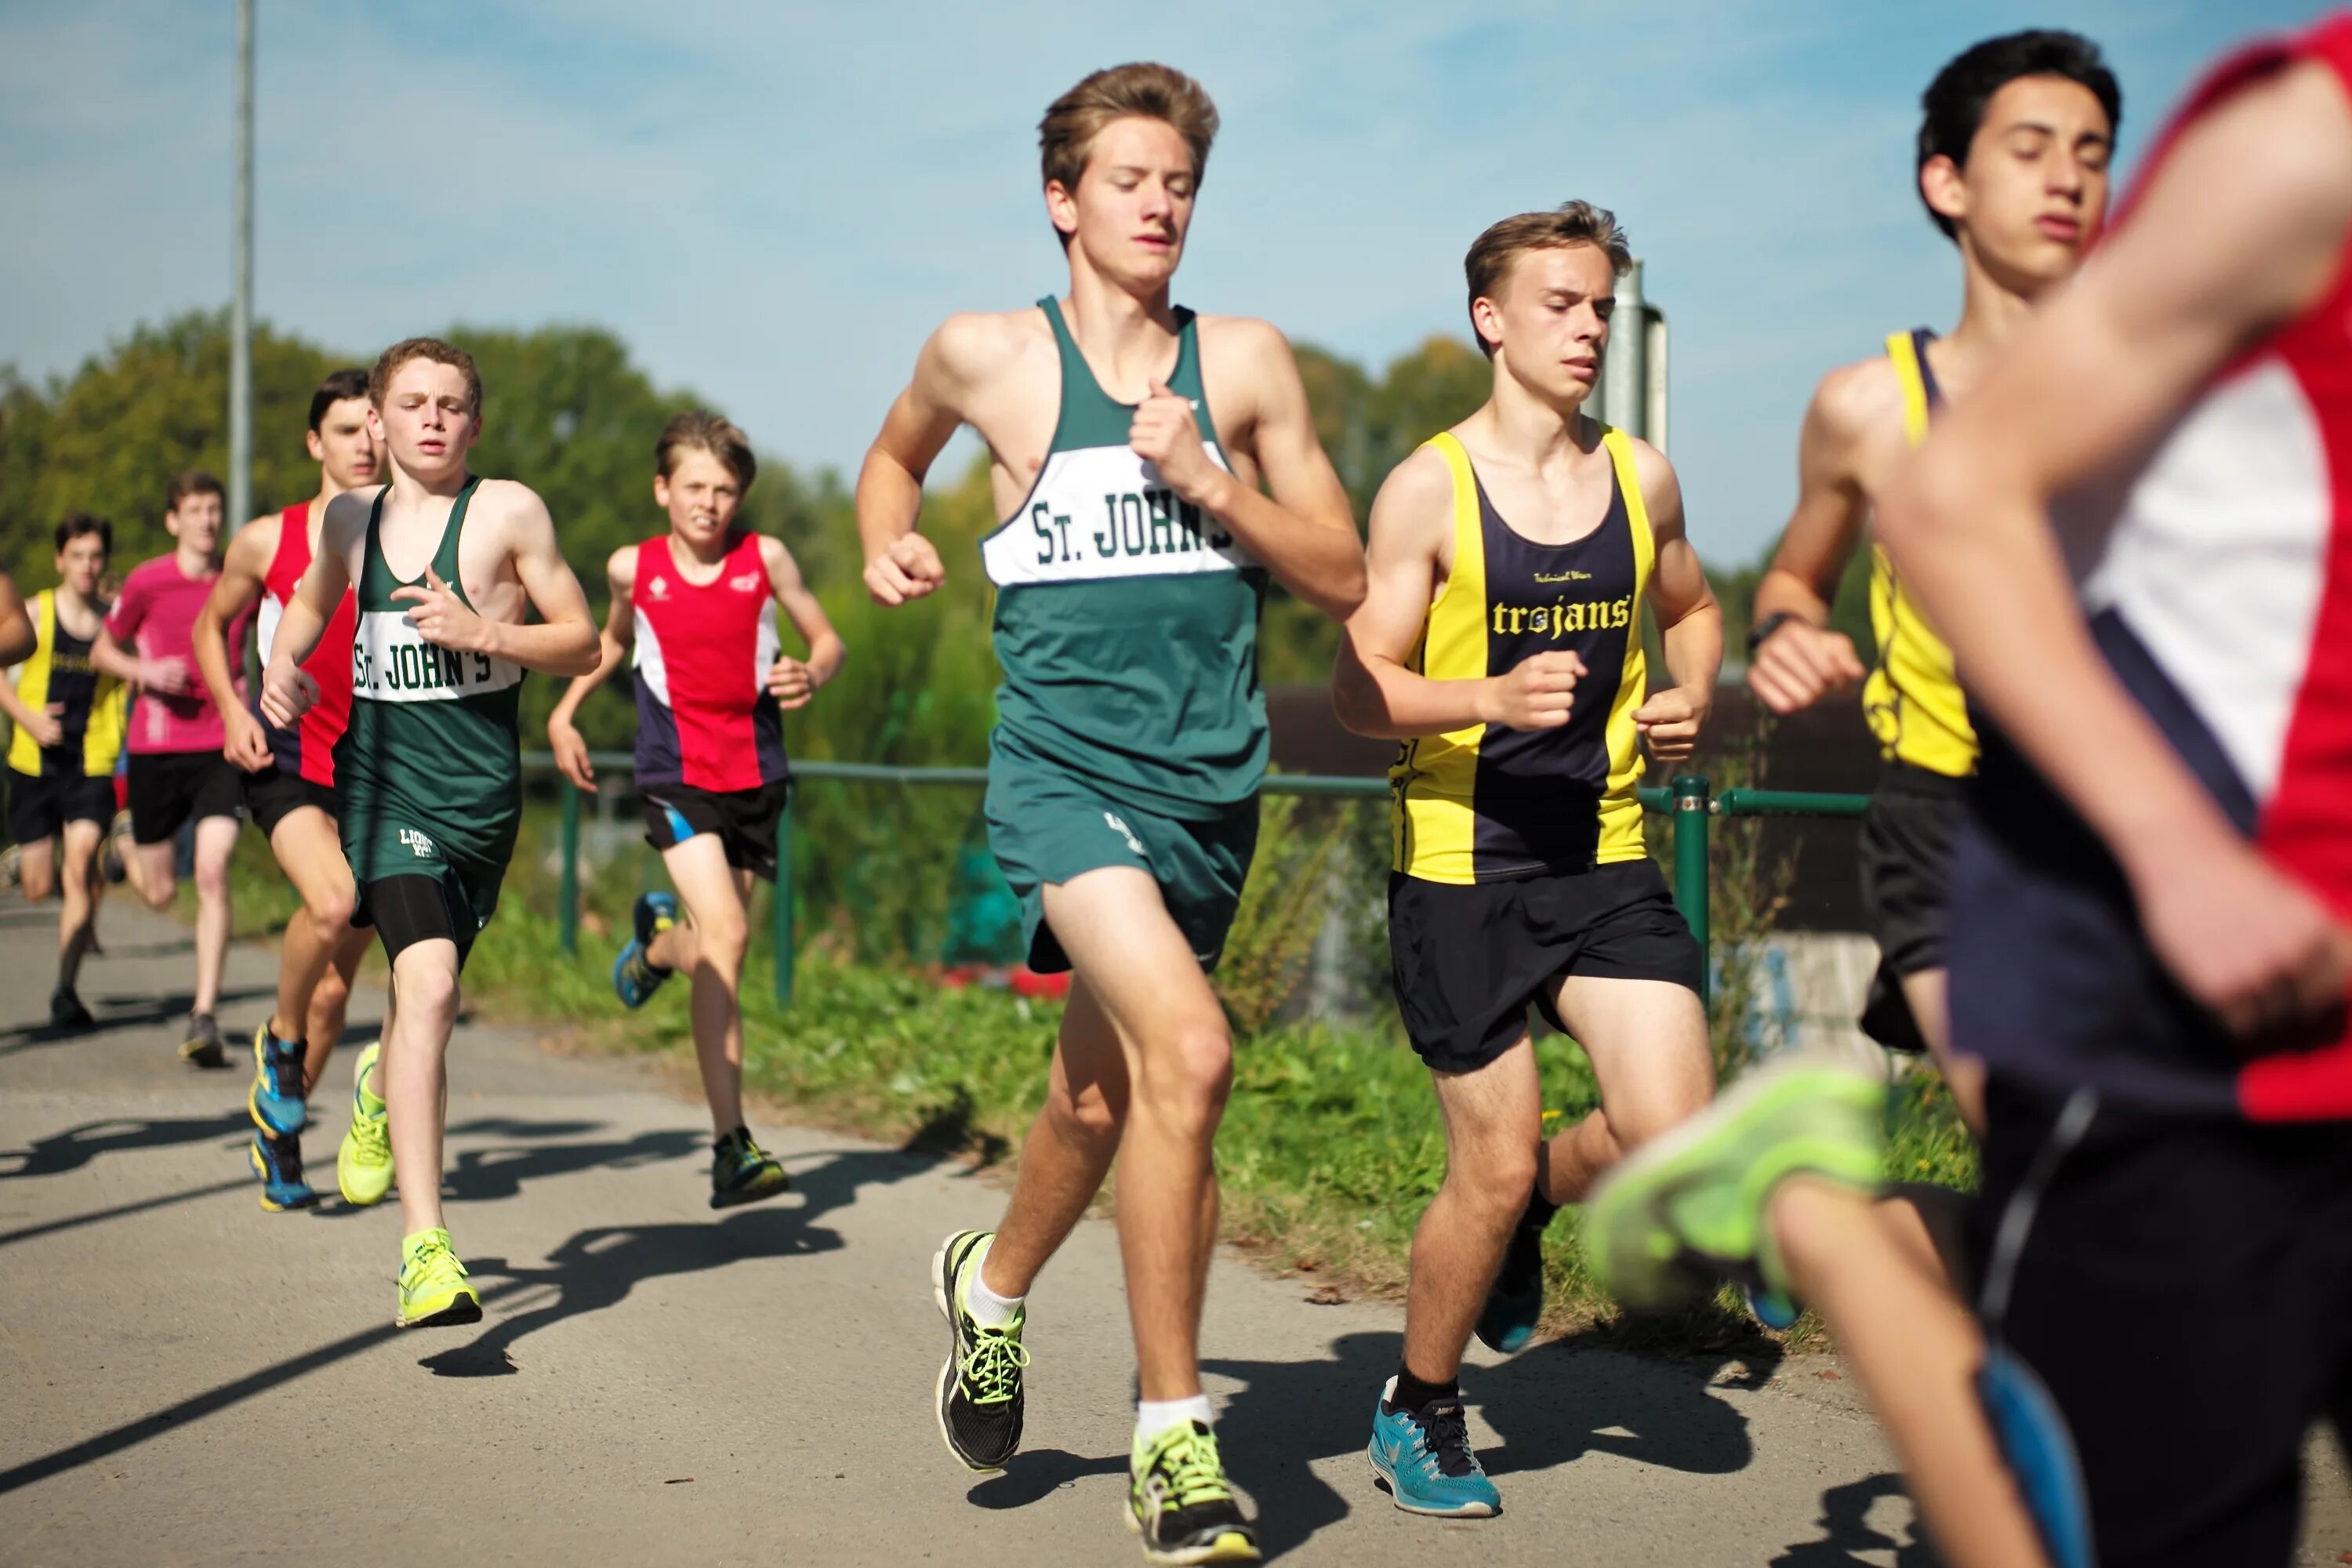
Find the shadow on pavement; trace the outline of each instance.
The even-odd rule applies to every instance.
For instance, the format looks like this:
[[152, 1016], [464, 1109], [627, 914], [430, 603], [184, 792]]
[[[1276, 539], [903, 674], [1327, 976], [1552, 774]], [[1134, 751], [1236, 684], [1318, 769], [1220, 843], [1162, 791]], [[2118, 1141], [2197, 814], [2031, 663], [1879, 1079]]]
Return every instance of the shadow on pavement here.
[[[510, 1352], [519, 1341], [572, 1318], [617, 1306], [643, 1281], [728, 1267], [733, 1263], [836, 1250], [844, 1244], [836, 1231], [812, 1224], [818, 1216], [850, 1205], [863, 1184], [893, 1183], [930, 1167], [934, 1162], [898, 1151], [838, 1151], [823, 1163], [794, 1174], [792, 1192], [766, 1204], [736, 1210], [722, 1220], [595, 1228], [578, 1232], [548, 1255], [546, 1267], [518, 1267], [489, 1258], [468, 1266], [476, 1277], [502, 1279], [500, 1292], [552, 1290], [554, 1300], [497, 1321], [471, 1343], [425, 1358], [417, 1363], [444, 1377], [509, 1376], [520, 1371]], [[637, 1142], [673, 1136], [650, 1133]]]
[[[934, 1163], [896, 1151], [840, 1152], [821, 1166], [795, 1175], [798, 1206], [740, 1209], [723, 1221], [583, 1230], [559, 1247], [546, 1268], [510, 1269], [499, 1259], [484, 1259], [475, 1269], [486, 1308], [536, 1289], [554, 1287], [557, 1300], [497, 1323], [473, 1345], [431, 1357], [420, 1363], [446, 1375], [479, 1375], [514, 1370], [505, 1350], [519, 1339], [566, 1318], [618, 1304], [639, 1279], [706, 1270], [753, 1258], [830, 1250], [842, 1245], [836, 1232], [809, 1226], [810, 1218], [853, 1204], [857, 1187], [870, 1182], [895, 1182]], [[367, 1351], [401, 1332], [388, 1322], [380, 1322], [0, 1472], [0, 1496], [111, 1456]]]
[[[20, 1026], [0, 1032], [0, 1056], [13, 1055], [37, 1047], [92, 1039], [119, 1029], [150, 1027], [184, 1019], [194, 1000], [191, 993], [181, 993], [162, 996], [148, 994], [107, 994], [86, 999], [97, 1018], [96, 1026], [87, 1030], [59, 1030], [45, 1022]], [[265, 986], [223, 990], [218, 1004], [223, 1008], [276, 994]], [[228, 1042], [233, 1064], [238, 1042], [232, 1037]]]
[[[1864, 1568], [1868, 1564], [1889, 1561], [1883, 1554], [1891, 1551], [1894, 1568], [1941, 1568], [1943, 1559], [1933, 1551], [1909, 1506], [1908, 1494], [1900, 1475], [1887, 1472], [1823, 1491], [1819, 1526], [1824, 1532], [1824, 1540], [1792, 1545], [1772, 1559], [1769, 1568]], [[1903, 1500], [1906, 1509], [1898, 1537], [1872, 1526], [1867, 1518], [1875, 1503], [1890, 1498]]]
[[231, 1137], [250, 1138], [253, 1123], [242, 1110], [205, 1118], [113, 1119], [89, 1122], [37, 1141], [27, 1149], [0, 1151], [0, 1160], [14, 1158], [19, 1163], [15, 1169], [0, 1173], [0, 1180], [52, 1175], [82, 1168], [101, 1154], [185, 1144]]

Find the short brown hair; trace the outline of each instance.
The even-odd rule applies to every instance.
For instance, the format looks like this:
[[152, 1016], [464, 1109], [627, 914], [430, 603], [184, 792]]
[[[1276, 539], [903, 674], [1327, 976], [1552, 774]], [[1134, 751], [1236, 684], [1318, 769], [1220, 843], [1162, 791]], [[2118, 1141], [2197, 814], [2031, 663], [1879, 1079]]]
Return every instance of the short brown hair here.
[[657, 442], [656, 453], [659, 474], [666, 479], [672, 476], [682, 453], [688, 450], [701, 450], [726, 467], [743, 491], [748, 492], [756, 476], [757, 462], [748, 437], [735, 424], [711, 411], [697, 409], [676, 414], [666, 425]]
[[1194, 79], [1165, 64], [1137, 62], [1095, 71], [1055, 100], [1038, 125], [1043, 179], [1075, 194], [1097, 134], [1113, 121], [1131, 117], [1155, 119], [1169, 124], [1186, 141], [1191, 152], [1194, 182], [1200, 182], [1220, 121], [1210, 96]]
[[478, 417], [482, 405], [482, 384], [476, 363], [470, 353], [445, 341], [429, 337], [415, 337], [395, 342], [383, 353], [369, 376], [367, 390], [371, 403], [381, 411], [392, 379], [405, 363], [420, 359], [451, 366], [462, 373], [467, 391], [468, 412]]
[[193, 468], [181, 470], [172, 480], [167, 489], [167, 511], [175, 511], [183, 501], [191, 496], [209, 494], [221, 498], [226, 505], [226, 495], [224, 483], [208, 472]]
[[1628, 238], [1612, 212], [1583, 201], [1570, 201], [1553, 210], [1521, 214], [1496, 223], [1478, 237], [1465, 256], [1465, 268], [1474, 336], [1489, 358], [1496, 349], [1477, 329], [1474, 305], [1480, 298], [1494, 300], [1515, 258], [1525, 252], [1587, 245], [1599, 248], [1608, 257], [1614, 276], [1622, 277], [1630, 268], [1633, 259]]

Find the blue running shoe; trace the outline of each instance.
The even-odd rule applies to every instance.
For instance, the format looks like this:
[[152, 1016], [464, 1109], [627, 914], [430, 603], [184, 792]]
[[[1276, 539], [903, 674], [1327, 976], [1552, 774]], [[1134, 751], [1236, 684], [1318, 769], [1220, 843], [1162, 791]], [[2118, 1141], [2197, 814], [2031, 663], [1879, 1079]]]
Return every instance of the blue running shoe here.
[[1786, 1295], [1764, 1286], [1742, 1283], [1740, 1289], [1747, 1306], [1757, 1321], [1767, 1330], [1786, 1331], [1796, 1322], [1802, 1310]]
[[292, 1045], [276, 1039], [267, 1021], [257, 1026], [252, 1042], [257, 1071], [248, 1099], [251, 1118], [265, 1133], [286, 1135], [299, 1133], [307, 1124], [304, 1054]]
[[1391, 1411], [1389, 1403], [1396, 1384], [1391, 1377], [1376, 1404], [1374, 1427], [1367, 1451], [1376, 1475], [1388, 1483], [1395, 1506], [1402, 1510], [1440, 1517], [1475, 1518], [1495, 1516], [1500, 1510], [1499, 1495], [1470, 1447], [1465, 1407], [1458, 1398], [1436, 1401], [1418, 1411]]
[[678, 905], [674, 894], [650, 891], [639, 895], [633, 910], [633, 938], [615, 957], [611, 975], [615, 993], [625, 1006], [633, 1010], [642, 1006], [674, 971], [650, 963], [646, 955], [651, 941], [677, 923]]
[[258, 1200], [263, 1210], [274, 1213], [313, 1207], [320, 1202], [317, 1194], [304, 1180], [299, 1138], [290, 1134], [279, 1136], [264, 1131], [257, 1133], [248, 1149], [250, 1165], [264, 1185]]
[[1474, 1331], [1481, 1342], [1498, 1353], [1515, 1353], [1528, 1344], [1539, 1324], [1545, 1296], [1541, 1244], [1543, 1234], [1559, 1207], [1533, 1194], [1508, 1242], [1504, 1259], [1476, 1321]]

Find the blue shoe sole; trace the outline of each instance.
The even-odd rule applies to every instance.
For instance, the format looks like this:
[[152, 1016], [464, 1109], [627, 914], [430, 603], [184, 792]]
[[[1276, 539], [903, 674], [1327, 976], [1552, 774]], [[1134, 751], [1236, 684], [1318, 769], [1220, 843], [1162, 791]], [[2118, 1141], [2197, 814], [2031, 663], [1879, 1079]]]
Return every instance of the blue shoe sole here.
[[1408, 1495], [1379, 1452], [1375, 1442], [1367, 1446], [1366, 1454], [1377, 1479], [1386, 1485], [1395, 1507], [1403, 1511], [1438, 1518], [1482, 1518], [1497, 1516], [1500, 1505], [1475, 1500], [1453, 1506], [1439, 1506], [1408, 1500]]

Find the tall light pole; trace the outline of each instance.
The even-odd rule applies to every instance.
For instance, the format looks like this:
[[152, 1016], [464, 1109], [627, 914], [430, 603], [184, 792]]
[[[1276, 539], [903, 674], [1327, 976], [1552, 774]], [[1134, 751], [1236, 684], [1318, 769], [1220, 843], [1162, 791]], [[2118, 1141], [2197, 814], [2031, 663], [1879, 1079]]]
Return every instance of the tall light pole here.
[[254, 139], [253, 129], [254, 0], [236, 0], [234, 237], [228, 405], [228, 526], [237, 529], [252, 515], [251, 470], [252, 450], [252, 369], [251, 365]]

